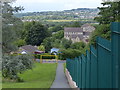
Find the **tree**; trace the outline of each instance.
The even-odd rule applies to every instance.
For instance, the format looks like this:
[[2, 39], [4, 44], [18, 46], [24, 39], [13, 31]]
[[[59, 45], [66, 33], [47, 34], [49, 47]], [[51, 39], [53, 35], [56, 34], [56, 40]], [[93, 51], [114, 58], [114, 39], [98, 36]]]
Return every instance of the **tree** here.
[[16, 80], [20, 80], [19, 76], [18, 78], [18, 73], [22, 73], [24, 71], [28, 69], [31, 69], [32, 67], [32, 58], [29, 58], [31, 57], [25, 55], [24, 57], [23, 55], [17, 56], [13, 56], [9, 53], [12, 51], [16, 51], [17, 49], [17, 44], [16, 46], [15, 41], [19, 40], [21, 36], [21, 33], [23, 25], [22, 21], [18, 18], [17, 18], [12, 14], [17, 12], [24, 9], [21, 7], [13, 7], [8, 3], [4, 2], [6, 3], [3, 3], [2, 8], [3, 12], [2, 10], [3, 17], [2, 15], [2, 46], [3, 50], [2, 63], [2, 76], [5, 78]]
[[35, 21], [31, 21], [33, 22], [24, 22], [24, 26], [22, 27], [24, 27], [22, 31], [22, 34], [21, 39], [26, 39], [27, 37], [27, 35], [30, 29], [35, 23]]
[[38, 22], [36, 22], [32, 25], [34, 26], [31, 26], [30, 30], [28, 32], [26, 39], [26, 43], [31, 45], [35, 45], [39, 46], [48, 35], [47, 30], [47, 28], [40, 23]]
[[63, 49], [64, 47], [66, 49], [71, 47], [69, 46], [73, 43], [72, 42], [71, 40], [68, 40], [64, 38], [62, 40]]
[[62, 39], [64, 36], [64, 32], [65, 31], [61, 30], [52, 35], [53, 38], [58, 39]]
[[116, 21], [120, 21], [120, 1], [118, 2], [105, 2], [101, 4], [105, 7], [98, 7], [98, 8], [100, 11], [98, 15], [100, 15], [100, 16], [95, 18], [95, 20], [99, 22], [101, 24], [110, 24], [112, 22]]
[[105, 7], [98, 7], [98, 8], [100, 11], [98, 15], [100, 16], [98, 17], [95, 18], [95, 19], [98, 23], [99, 21], [99, 25], [97, 26], [95, 31], [93, 32], [91, 37], [90, 38], [90, 44], [94, 45], [95, 47], [96, 43], [96, 37], [99, 36], [100, 36], [106, 39], [110, 40], [110, 32], [111, 34], [110, 27], [110, 23], [112, 22], [116, 22], [120, 21], [120, 1], [118, 2], [105, 2], [101, 4]]
[[2, 12], [3, 16], [2, 14], [2, 43], [3, 53], [10, 53], [12, 51], [16, 50], [17, 48], [16, 44], [15, 46], [13, 42], [17, 40], [20, 36], [21, 34], [20, 33], [22, 29], [22, 21], [19, 19], [13, 16], [13, 13], [15, 13], [24, 9], [21, 7], [11, 7], [10, 4], [5, 2], [4, 4], [3, 2], [2, 9], [3, 11]]
[[44, 39], [42, 45], [46, 46], [45, 47], [45, 52], [51, 51], [50, 50], [52, 47], [53, 38], [52, 37], [48, 37]]

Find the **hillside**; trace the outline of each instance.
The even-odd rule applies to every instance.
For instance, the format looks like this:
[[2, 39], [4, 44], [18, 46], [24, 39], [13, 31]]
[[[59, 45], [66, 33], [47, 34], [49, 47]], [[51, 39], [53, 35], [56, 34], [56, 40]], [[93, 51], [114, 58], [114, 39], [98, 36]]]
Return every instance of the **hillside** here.
[[70, 19], [70, 21], [72, 20], [76, 21], [78, 20], [82, 20], [82, 21], [86, 20], [91, 21], [95, 18], [93, 17], [96, 17], [99, 11], [99, 10], [95, 8], [96, 9], [84, 8], [79, 8], [77, 9], [68, 10], [60, 11], [52, 11], [38, 12], [34, 12], [20, 13], [15, 14], [15, 16], [19, 17], [20, 18], [24, 21], [34, 21], [32, 20], [41, 21], [48, 21], [55, 20], [53, 21], [58, 20], [56, 21], [61, 20], [62, 20], [62, 23], [64, 19], [66, 22], [69, 22]]

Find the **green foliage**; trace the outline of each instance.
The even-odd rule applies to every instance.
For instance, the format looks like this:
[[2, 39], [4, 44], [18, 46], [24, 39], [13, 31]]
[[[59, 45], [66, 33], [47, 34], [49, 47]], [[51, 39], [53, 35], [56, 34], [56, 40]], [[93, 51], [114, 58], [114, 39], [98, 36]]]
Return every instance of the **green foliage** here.
[[25, 40], [21, 39], [19, 39], [13, 43], [18, 46], [18, 47], [26, 45], [26, 44]]
[[77, 43], [73, 43], [71, 46], [72, 49], [76, 49], [80, 50], [86, 47], [84, 46], [87, 45], [83, 42], [75, 42]]
[[62, 39], [64, 36], [64, 32], [65, 31], [61, 30], [52, 35], [53, 38], [58, 39]]
[[81, 27], [82, 23], [78, 21], [79, 22], [75, 21], [77, 22], [74, 22], [71, 24], [66, 27]]
[[[88, 51], [89, 49], [89, 45], [88, 45], [83, 42], [78, 42], [74, 43], [70, 43], [72, 44], [68, 43], [66, 43], [70, 46], [68, 48], [64, 48], [63, 50], [63, 48], [59, 50], [59, 59], [64, 60], [67, 58], [74, 58], [80, 56], [81, 54], [85, 54], [87, 49]], [[63, 44], [64, 44], [64, 43], [63, 42]]]
[[70, 46], [72, 43], [72, 41], [70, 40], [68, 40], [64, 38], [62, 39], [62, 43], [61, 43], [63, 47], [63, 48], [68, 49], [66, 48], [70, 48]]
[[53, 38], [51, 37], [46, 38], [44, 39], [42, 44], [45, 46], [45, 50], [46, 52], [50, 51], [51, 47], [52, 49], [52, 44]]
[[64, 37], [64, 32], [65, 31], [61, 30], [52, 35], [52, 37], [48, 37], [44, 39], [42, 44], [46, 47], [45, 48], [46, 52], [50, 51], [50, 50], [52, 47], [61, 48], [62, 46], [61, 42], [62, 43], [61, 39]]
[[80, 50], [68, 48], [69, 49], [63, 49], [58, 52], [61, 52], [61, 54], [59, 54], [60, 59], [65, 60], [67, 58], [74, 58], [80, 56], [82, 54]]
[[26, 55], [12, 56], [5, 55], [3, 56], [2, 67], [2, 76], [5, 78], [16, 80], [20, 80], [19, 76], [18, 78], [18, 73], [22, 73], [24, 71], [28, 69], [32, 69], [33, 64], [32, 57]]
[[26, 39], [26, 43], [32, 45], [37, 45], [37, 46], [41, 44], [43, 42], [43, 38], [44, 39], [48, 36], [47, 29], [47, 28], [40, 23], [38, 22], [36, 22], [32, 25], [34, 26], [31, 26], [30, 30], [28, 32]]
[[45, 51], [45, 49], [44, 45], [41, 45], [37, 48], [41, 51]]
[[98, 9], [100, 10], [99, 14], [100, 16], [95, 18], [95, 20], [99, 22], [101, 24], [110, 24], [111, 22], [120, 21], [120, 1], [118, 2], [106, 2], [101, 4], [105, 7], [99, 7]]
[[57, 32], [64, 29], [61, 25], [55, 25], [55, 26], [48, 29], [52, 32]]
[[110, 25], [104, 24], [106, 25], [98, 25], [96, 29], [92, 34], [89, 41], [90, 43], [88, 44], [91, 44], [95, 46], [96, 44], [96, 37], [98, 37], [99, 36], [107, 39], [110, 40], [110, 32], [111, 34], [110, 29]]
[[99, 7], [98, 9], [100, 10], [99, 15], [100, 16], [95, 18], [95, 19], [98, 23], [99, 22], [100, 25], [97, 26], [95, 31], [93, 32], [91, 37], [90, 40], [90, 44], [94, 45], [95, 47], [96, 43], [96, 37], [99, 36], [104, 38], [110, 40], [110, 32], [111, 34], [110, 27], [110, 23], [112, 22], [116, 22], [120, 21], [120, 1], [118, 2], [105, 2], [101, 4], [105, 7]]
[[59, 39], [54, 39], [54, 42], [52, 42], [52, 47], [59, 48], [61, 47], [61, 40]]
[[20, 19], [13, 16], [13, 13], [15, 13], [24, 9], [21, 7], [13, 7], [9, 4], [11, 3], [4, 3], [2, 6], [2, 41], [3, 53], [11, 53], [9, 52], [17, 50], [17, 46], [15, 45], [14, 44], [15, 41], [18, 40], [21, 35], [21, 33], [23, 25], [22, 21]]
[[27, 37], [27, 35], [30, 29], [35, 23], [34, 21], [30, 22], [24, 22], [24, 27], [22, 31], [22, 36], [21, 37], [22, 39], [26, 39]]

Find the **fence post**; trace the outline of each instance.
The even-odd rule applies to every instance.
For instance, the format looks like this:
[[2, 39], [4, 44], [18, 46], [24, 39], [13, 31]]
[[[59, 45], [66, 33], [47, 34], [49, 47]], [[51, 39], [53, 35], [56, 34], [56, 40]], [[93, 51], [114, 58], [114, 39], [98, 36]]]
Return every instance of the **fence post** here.
[[112, 74], [113, 72], [112, 77], [113, 82], [112, 80], [113, 84], [113, 88], [120, 88], [120, 22], [114, 22], [112, 23], [111, 24], [111, 29], [112, 33], [111, 36], [112, 50], [112, 62], [113, 64], [112, 69]]

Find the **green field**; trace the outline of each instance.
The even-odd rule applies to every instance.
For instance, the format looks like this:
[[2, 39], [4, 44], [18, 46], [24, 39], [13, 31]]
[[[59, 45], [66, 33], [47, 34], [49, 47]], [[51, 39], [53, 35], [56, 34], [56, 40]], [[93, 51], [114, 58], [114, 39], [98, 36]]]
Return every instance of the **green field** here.
[[46, 20], [44, 21], [51, 22], [70, 22], [83, 21], [94, 21], [92, 20]]
[[20, 83], [19, 81], [18, 83], [14, 82], [3, 82], [3, 88], [50, 88], [50, 85], [51, 87], [53, 80], [54, 82], [55, 77], [57, 64], [54, 63], [54, 64], [49, 63], [48, 65], [48, 63], [44, 64], [36, 63], [34, 68], [31, 70], [29, 70], [20, 75], [19, 76], [25, 81]]

